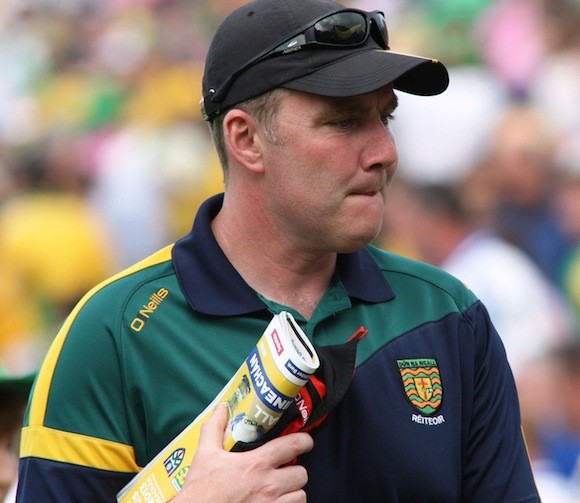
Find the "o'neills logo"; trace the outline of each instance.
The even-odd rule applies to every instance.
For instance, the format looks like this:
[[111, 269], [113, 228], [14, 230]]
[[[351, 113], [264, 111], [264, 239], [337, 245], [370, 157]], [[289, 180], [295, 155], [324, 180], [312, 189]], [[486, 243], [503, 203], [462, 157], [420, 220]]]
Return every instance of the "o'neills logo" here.
[[144, 304], [136, 317], [132, 321], [130, 325], [134, 331], [139, 332], [145, 327], [146, 322], [160, 305], [164, 299], [168, 296], [169, 292], [166, 288], [160, 288], [159, 290], [151, 295], [148, 302]]

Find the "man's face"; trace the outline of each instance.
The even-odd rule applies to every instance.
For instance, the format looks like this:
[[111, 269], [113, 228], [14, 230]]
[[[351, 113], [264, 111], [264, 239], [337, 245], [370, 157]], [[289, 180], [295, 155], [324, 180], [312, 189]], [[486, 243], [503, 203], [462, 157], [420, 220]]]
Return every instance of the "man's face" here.
[[373, 241], [380, 229], [383, 215], [385, 191], [396, 169], [397, 153], [388, 123], [398, 101], [390, 87], [369, 94], [346, 98], [331, 98], [296, 92], [283, 93], [275, 134], [279, 141], [271, 142], [265, 141], [263, 149], [268, 210], [276, 220], [281, 232], [295, 241], [298, 247], [315, 252], [351, 252]]

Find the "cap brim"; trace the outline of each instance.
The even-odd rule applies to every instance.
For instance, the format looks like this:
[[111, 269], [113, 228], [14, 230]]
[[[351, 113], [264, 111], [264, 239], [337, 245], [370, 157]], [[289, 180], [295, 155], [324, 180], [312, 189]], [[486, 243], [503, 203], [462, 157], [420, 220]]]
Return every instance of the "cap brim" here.
[[395, 89], [412, 94], [428, 96], [440, 94], [448, 87], [449, 79], [447, 69], [439, 61], [421, 57], [393, 52], [389, 50], [375, 50], [356, 52], [350, 56], [335, 61], [307, 75], [282, 84], [281, 87], [325, 96], [342, 97], [359, 95], [371, 92], [386, 86], [392, 83]]

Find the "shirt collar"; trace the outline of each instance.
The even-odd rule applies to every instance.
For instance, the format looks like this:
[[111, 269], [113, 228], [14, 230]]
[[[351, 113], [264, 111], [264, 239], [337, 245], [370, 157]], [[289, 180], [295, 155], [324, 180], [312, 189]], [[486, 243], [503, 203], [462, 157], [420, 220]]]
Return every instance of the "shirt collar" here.
[[[197, 213], [192, 231], [176, 242], [172, 252], [173, 263], [180, 286], [191, 308], [196, 311], [210, 315], [237, 315], [246, 314], [266, 309], [265, 305], [253, 289], [246, 283], [226, 257], [216, 241], [211, 228], [211, 221], [220, 210], [223, 200], [223, 194], [218, 194], [204, 202]], [[365, 302], [375, 303], [389, 300], [394, 296], [391, 288], [368, 251], [364, 249], [350, 254], [338, 254], [337, 275], [350, 297], [359, 299]]]

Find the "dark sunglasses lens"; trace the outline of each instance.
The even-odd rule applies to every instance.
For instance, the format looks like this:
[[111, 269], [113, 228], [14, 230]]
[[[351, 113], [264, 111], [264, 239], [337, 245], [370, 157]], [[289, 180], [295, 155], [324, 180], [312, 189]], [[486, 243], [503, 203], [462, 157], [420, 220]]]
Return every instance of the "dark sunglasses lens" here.
[[353, 45], [361, 43], [366, 40], [367, 32], [367, 22], [365, 18], [362, 14], [354, 12], [339, 12], [321, 20], [314, 25], [315, 36], [317, 43], [337, 45]]
[[371, 29], [373, 37], [376, 41], [382, 40], [385, 48], [388, 47], [388, 34], [386, 22], [384, 14], [380, 12], [375, 12], [372, 17], [372, 25]]

